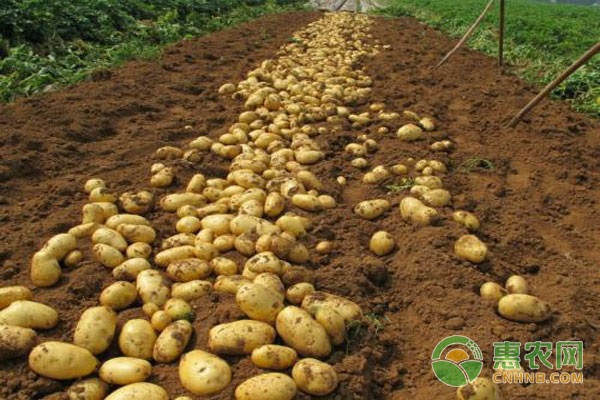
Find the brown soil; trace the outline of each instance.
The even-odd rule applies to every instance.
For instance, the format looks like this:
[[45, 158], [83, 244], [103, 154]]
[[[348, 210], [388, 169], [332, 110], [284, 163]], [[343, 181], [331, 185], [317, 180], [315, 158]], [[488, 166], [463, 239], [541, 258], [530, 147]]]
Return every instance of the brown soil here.
[[[371, 186], [360, 183], [361, 173], [351, 167], [342, 148], [361, 132], [349, 127], [320, 141], [329, 149], [328, 158], [314, 169], [333, 189], [336, 175], [349, 177], [345, 190], [330, 189], [340, 202], [337, 208], [316, 214], [314, 231], [307, 243], [310, 249], [318, 239], [334, 239], [337, 251], [328, 256], [313, 255], [309, 265], [314, 268], [317, 288], [350, 297], [384, 325], [356, 331], [350, 343], [337, 349], [327, 361], [335, 365], [342, 383], [331, 399], [454, 399], [454, 390], [437, 381], [429, 365], [432, 349], [439, 340], [454, 333], [469, 336], [481, 346], [485, 362], [484, 375], [491, 371], [494, 341], [584, 340], [584, 385], [502, 385], [507, 399], [600, 399], [599, 324], [598, 310], [600, 248], [599, 206], [600, 192], [600, 123], [570, 111], [566, 103], [547, 101], [515, 129], [505, 129], [506, 122], [535, 92], [515, 77], [499, 75], [492, 59], [463, 49], [440, 70], [430, 69], [453, 44], [447, 37], [410, 19], [378, 19], [372, 28], [375, 39], [394, 46], [364, 65], [375, 82], [372, 101], [383, 101], [394, 112], [409, 109], [435, 118], [439, 127], [456, 142], [456, 151], [441, 158], [453, 166], [443, 182], [453, 194], [453, 207], [472, 211], [483, 221], [480, 236], [490, 247], [490, 260], [476, 267], [452, 256], [453, 242], [465, 232], [447, 219], [433, 227], [415, 228], [402, 221], [396, 208], [403, 194], [388, 194], [383, 185]], [[63, 232], [78, 221], [86, 197], [80, 188], [88, 177], [101, 176], [117, 191], [147, 188], [154, 149], [164, 145], [183, 145], [203, 130], [214, 137], [224, 132], [242, 110], [239, 103], [216, 96], [216, 90], [223, 82], [240, 80], [244, 74], [268, 57], [297, 30], [320, 15], [314, 12], [265, 17], [253, 23], [169, 47], [161, 60], [131, 63], [95, 76], [94, 81], [0, 107], [0, 285], [24, 284], [30, 287], [28, 267], [30, 257], [50, 235]], [[73, 328], [83, 309], [96, 304], [99, 291], [113, 279], [106, 269], [88, 257], [81, 267], [66, 272], [57, 287], [34, 290], [34, 299], [57, 308], [62, 320], [56, 329], [40, 333], [41, 340], [71, 340]], [[532, 293], [550, 302], [556, 311], [552, 320], [537, 325], [506, 321], [480, 300], [477, 288], [488, 279], [501, 283], [515, 272], [527, 277]], [[25, 358], [0, 364], [0, 399], [64, 399], [66, 385], [30, 373]], [[237, 319], [241, 314], [230, 295], [215, 295], [194, 302], [196, 334], [189, 347], [206, 348], [207, 332], [212, 325]], [[423, 146], [402, 144], [391, 134], [379, 141], [381, 149], [370, 161], [389, 165], [404, 160], [408, 156], [438, 158]], [[196, 171], [223, 177], [227, 163], [208, 155], [201, 164], [173, 162], [179, 171], [176, 190]], [[350, 211], [359, 200], [387, 197], [395, 207], [377, 221], [362, 221]], [[382, 259], [368, 254], [368, 238], [380, 228], [392, 232], [398, 240], [398, 251]], [[227, 389], [210, 399], [230, 399], [237, 384], [260, 371], [246, 358], [229, 357], [234, 379]], [[156, 365], [151, 381], [162, 384], [173, 396], [185, 394], [177, 376], [177, 363]], [[162, 238], [174, 233], [174, 216], [155, 211], [150, 215]], [[460, 164], [475, 157], [491, 160], [496, 168], [465, 171]], [[120, 313], [120, 321], [141, 313], [139, 307]], [[118, 354], [113, 348], [102, 358]], [[377, 124], [366, 131], [376, 132]]]

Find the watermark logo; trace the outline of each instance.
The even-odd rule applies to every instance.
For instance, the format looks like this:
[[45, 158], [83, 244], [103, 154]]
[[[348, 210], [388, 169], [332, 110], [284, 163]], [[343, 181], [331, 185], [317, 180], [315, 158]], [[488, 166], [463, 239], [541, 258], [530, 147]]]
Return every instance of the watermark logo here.
[[463, 386], [469, 383], [480, 375], [483, 365], [483, 359], [481, 351], [479, 347], [474, 341], [467, 337], [459, 335], [447, 337], [439, 342], [434, 349], [432, 355], [432, 366], [434, 373], [439, 380], [447, 385], [455, 387]]

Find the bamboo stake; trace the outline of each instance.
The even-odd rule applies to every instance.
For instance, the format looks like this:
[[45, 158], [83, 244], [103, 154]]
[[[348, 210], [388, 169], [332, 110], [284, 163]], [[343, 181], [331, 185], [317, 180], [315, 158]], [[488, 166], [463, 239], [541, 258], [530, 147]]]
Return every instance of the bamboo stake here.
[[509, 123], [509, 127], [514, 127], [519, 123], [520, 119], [532, 109], [549, 93], [590, 59], [596, 54], [600, 52], [600, 42], [598, 42], [568, 68], [550, 83], [521, 110], [517, 114]]
[[503, 49], [504, 51], [504, 43], [505, 21], [505, 0], [500, 0], [500, 17], [499, 40], [499, 44], [498, 67], [502, 68], [504, 64]]
[[495, 0], [490, 0], [483, 11], [472, 26], [469, 28], [463, 37], [453, 49], [448, 53], [446, 55], [436, 66], [436, 68], [440, 67], [443, 64], [465, 43], [482, 21], [489, 10], [493, 4]]

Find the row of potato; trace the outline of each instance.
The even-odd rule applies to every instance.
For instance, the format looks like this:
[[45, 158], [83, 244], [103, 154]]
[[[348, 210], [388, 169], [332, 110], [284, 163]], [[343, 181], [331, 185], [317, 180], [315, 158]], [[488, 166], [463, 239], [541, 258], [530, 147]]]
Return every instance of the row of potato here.
[[[59, 281], [63, 267], [76, 268], [84, 259], [80, 241], [92, 241], [92, 257], [110, 271], [116, 280], [99, 295], [99, 305], [84, 310], [75, 328], [72, 343], [49, 341], [37, 345], [36, 330], [53, 329], [60, 317], [52, 307], [33, 301], [31, 291], [23, 286], [0, 288], [0, 348], [7, 357], [29, 355], [29, 367], [39, 375], [58, 380], [87, 379], [75, 381], [68, 391], [70, 399], [169, 399], [164, 388], [145, 381], [151, 378], [153, 363], [179, 362], [179, 377], [184, 388], [196, 395], [209, 395], [223, 390], [233, 380], [230, 365], [218, 355], [249, 356], [256, 366], [273, 371], [250, 378], [235, 388], [235, 399], [292, 400], [298, 391], [317, 396], [329, 394], [337, 388], [338, 378], [332, 366], [322, 361], [345, 340], [347, 324], [363, 317], [360, 307], [350, 300], [314, 289], [311, 270], [301, 266], [310, 256], [301, 239], [310, 234], [311, 220], [288, 210], [292, 207], [312, 212], [336, 207], [336, 200], [325, 192], [325, 184], [308, 169], [325, 157], [314, 137], [328, 134], [330, 127], [347, 117], [357, 126], [368, 123], [363, 117], [348, 114], [349, 107], [367, 103], [372, 82], [363, 71], [354, 67], [360, 59], [377, 54], [378, 48], [368, 44], [370, 19], [362, 15], [328, 14], [296, 35], [297, 41], [282, 46], [277, 59], [265, 61], [241, 83], [223, 85], [218, 92], [243, 100], [245, 109], [227, 133], [214, 140], [206, 136], [197, 137], [185, 150], [169, 146], [157, 150], [156, 155], [160, 162], [152, 165], [150, 186], [167, 188], [174, 183], [178, 171], [167, 164], [174, 159], [198, 160], [197, 155], [207, 151], [231, 161], [229, 175], [223, 179], [194, 174], [183, 193], [169, 193], [157, 201], [151, 191], [116, 193], [100, 178], [89, 179], [84, 186], [90, 201], [82, 208], [82, 222], [65, 233], [54, 236], [31, 258], [31, 282], [38, 287], [51, 287]], [[185, 352], [194, 329], [193, 301], [215, 291], [230, 293], [248, 319], [216, 325], [209, 332], [206, 349]], [[164, 212], [177, 213], [176, 235], [165, 239], [156, 249], [157, 231], [144, 215], [155, 209], [155, 204]], [[128, 319], [119, 333], [116, 328], [117, 313], [140, 303], [147, 318]], [[99, 358], [115, 340], [122, 356], [104, 360], [98, 371]], [[223, 254], [234, 250], [247, 258], [242, 266]], [[314, 250], [323, 253], [331, 252], [332, 242], [320, 241]]]

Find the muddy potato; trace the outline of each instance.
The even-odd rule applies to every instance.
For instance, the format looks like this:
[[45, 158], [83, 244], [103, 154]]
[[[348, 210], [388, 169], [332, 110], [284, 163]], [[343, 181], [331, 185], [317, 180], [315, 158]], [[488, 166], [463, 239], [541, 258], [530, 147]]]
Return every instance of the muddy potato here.
[[403, 141], [410, 142], [420, 140], [424, 138], [423, 130], [419, 127], [413, 124], [407, 124], [398, 129], [396, 134], [399, 139]]
[[[218, 253], [224, 253], [234, 249], [235, 247], [235, 241], [238, 236], [231, 234], [225, 234], [218, 237], [214, 239], [213, 244], [214, 248], [216, 249]], [[213, 257], [213, 254], [210, 255], [211, 261]]]
[[160, 207], [165, 211], [170, 212], [175, 212], [181, 207], [185, 205], [191, 205], [195, 207], [201, 207], [205, 205], [207, 201], [205, 197], [201, 194], [189, 192], [184, 193], [175, 193], [167, 195], [160, 200], [159, 203]]
[[151, 359], [152, 357], [154, 345], [157, 338], [156, 334], [151, 324], [147, 320], [141, 319], [131, 319], [124, 324], [121, 330], [118, 341], [119, 347], [121, 351], [125, 356], [143, 359]]
[[167, 300], [170, 294], [170, 289], [165, 278], [161, 272], [157, 270], [148, 269], [140, 272], [136, 279], [136, 288], [143, 303], [153, 303], [161, 307]]
[[265, 373], [250, 378], [241, 383], [235, 390], [235, 400], [254, 400], [258, 399], [265, 400], [294, 400], [297, 390], [294, 380], [287, 375], [280, 373]]
[[453, 220], [458, 223], [466, 227], [470, 231], [477, 231], [480, 226], [479, 220], [471, 213], [466, 211], [458, 210], [460, 211], [455, 211], [452, 215]]
[[248, 259], [244, 265], [244, 269], [254, 274], [258, 274], [267, 272], [272, 273], [277, 275], [281, 275], [282, 271], [282, 262], [274, 253], [269, 251], [265, 251], [257, 254]]
[[328, 293], [319, 291], [315, 291], [314, 293], [307, 294], [304, 298], [302, 304], [302, 308], [312, 314], [316, 313], [317, 310], [321, 308], [328, 308], [335, 309], [344, 319], [346, 323], [350, 323], [351, 321], [361, 319], [362, 317], [362, 310], [357, 304], [345, 298]]
[[292, 370], [292, 377], [298, 388], [303, 392], [311, 395], [322, 396], [332, 393], [337, 388], [338, 382], [338, 378], [336, 373], [332, 366], [328, 364], [313, 358], [306, 358], [297, 362]]
[[194, 313], [191, 307], [187, 301], [182, 299], [176, 298], [171, 298], [165, 303], [164, 307], [164, 311], [170, 316], [173, 321], [184, 319], [184, 320], [193, 321], [194, 317]]
[[72, 268], [76, 267], [83, 259], [83, 254], [82, 252], [78, 250], [74, 250], [67, 254], [63, 260], [63, 264], [67, 267]]
[[197, 395], [209, 395], [220, 391], [226, 387], [231, 381], [231, 370], [226, 361], [210, 353], [200, 350], [194, 350], [187, 353], [182, 356], [179, 364], [179, 378], [183, 386], [189, 391]]
[[369, 245], [371, 251], [378, 256], [383, 256], [388, 254], [392, 252], [395, 247], [395, 242], [393, 236], [389, 233], [385, 231], [378, 231], [372, 235]]
[[263, 216], [264, 210], [263, 203], [258, 200], [254, 199], [250, 199], [241, 204], [238, 210], [239, 214], [251, 215], [259, 218]]
[[170, 248], [162, 251], [155, 255], [155, 261], [158, 266], [162, 267], [166, 267], [170, 264], [178, 260], [187, 259], [196, 257], [196, 254], [194, 246], [188, 245], [183, 245]]
[[177, 221], [176, 226], [176, 230], [180, 233], [185, 233], [192, 234], [198, 232], [201, 228], [201, 224], [200, 219], [194, 216], [184, 216]]
[[501, 298], [507, 294], [507, 291], [498, 284], [494, 282], [485, 282], [480, 288], [480, 295], [484, 300], [488, 300], [497, 303]]
[[127, 242], [123, 236], [118, 232], [114, 230], [109, 228], [104, 227], [96, 230], [93, 234], [91, 239], [93, 244], [105, 244], [111, 247], [116, 249], [121, 252], [125, 251], [128, 246]]
[[331, 350], [331, 344], [326, 331], [309, 313], [302, 309], [294, 306], [285, 307], [277, 316], [276, 323], [277, 331], [285, 343], [294, 349], [301, 355], [311, 357], [324, 357], [330, 354]]
[[99, 178], [93, 178], [88, 180], [87, 180], [84, 185], [84, 191], [89, 194], [91, 192], [95, 189], [98, 188], [103, 188], [107, 187], [105, 181]]
[[459, 257], [463, 259], [477, 264], [482, 262], [486, 259], [487, 255], [487, 246], [474, 235], [464, 235], [459, 238], [455, 244], [454, 248], [455, 254]]
[[279, 193], [275, 192], [271, 192], [266, 198], [264, 206], [264, 212], [267, 216], [271, 217], [275, 217], [281, 214], [285, 208], [285, 198]]
[[443, 189], [433, 189], [423, 193], [421, 197], [424, 203], [432, 207], [443, 207], [449, 204], [451, 200], [451, 195], [447, 190]]
[[128, 259], [139, 258], [148, 259], [152, 253], [152, 247], [148, 243], [140, 242], [135, 242], [128, 246], [126, 250], [126, 255]]
[[84, 380], [78, 381], [72, 384], [67, 391], [67, 396], [69, 400], [104, 400], [108, 393], [109, 389], [109, 385], [98, 378], [90, 378]]
[[207, 261], [211, 260], [219, 255], [219, 251], [216, 246], [212, 243], [208, 243], [200, 240], [196, 240], [194, 246], [194, 254], [196, 258]]
[[142, 310], [144, 314], [150, 318], [151, 318], [153, 314], [159, 311], [160, 309], [156, 304], [152, 303], [147, 303], [142, 306]]
[[67, 232], [72, 235], [78, 239], [86, 237], [90, 237], [96, 230], [103, 226], [97, 223], [92, 222], [90, 223], [80, 224], [73, 227]]
[[185, 320], [178, 320], [170, 324], [164, 329], [156, 340], [153, 350], [153, 357], [157, 362], [166, 363], [172, 362], [181, 356], [191, 337], [193, 330], [193, 328], [189, 321]]
[[150, 222], [144, 217], [139, 215], [131, 214], [116, 214], [111, 216], [107, 219], [105, 224], [108, 228], [116, 230], [121, 224], [138, 225], [150, 226]]
[[7, 325], [0, 324], [0, 361], [2, 361], [27, 355], [36, 344], [37, 340], [37, 335], [34, 330], [17, 326]]
[[354, 208], [354, 212], [364, 219], [371, 220], [375, 219], [380, 216], [384, 213], [390, 208], [390, 204], [387, 200], [381, 199], [375, 199], [373, 200], [369, 200], [363, 201], [357, 204]]
[[236, 302], [243, 312], [252, 319], [269, 323], [274, 323], [278, 313], [283, 309], [283, 302], [281, 297], [277, 293], [266, 287], [255, 283], [248, 283], [241, 286], [236, 293]]
[[431, 189], [441, 189], [442, 187], [442, 181], [439, 177], [433, 176], [419, 176], [415, 178], [415, 184], [425, 186], [430, 188]]
[[0, 311], [8, 306], [13, 302], [19, 300], [31, 300], [33, 295], [31, 291], [27, 288], [23, 286], [9, 286], [5, 287], [0, 287]]
[[136, 280], [139, 273], [145, 270], [151, 269], [152, 267], [148, 260], [144, 258], [137, 257], [135, 258], [131, 258], [125, 261], [112, 270], [113, 277], [118, 280], [132, 281]]
[[272, 344], [268, 344], [257, 347], [253, 350], [251, 355], [251, 359], [254, 364], [260, 368], [266, 369], [279, 370], [287, 369], [295, 364], [298, 358], [297, 352], [290, 347]]
[[123, 254], [117, 249], [109, 245], [101, 243], [93, 245], [92, 252], [96, 260], [106, 267], [113, 269], [121, 264], [126, 260]]
[[166, 168], [161, 169], [152, 175], [150, 179], [150, 185], [154, 187], [162, 188], [170, 186], [172, 184], [175, 177], [175, 173], [173, 169], [169, 167], [164, 167]]
[[196, 193], [201, 194], [204, 189], [206, 186], [206, 179], [204, 175], [202, 174], [195, 174], [190, 180], [186, 188], [186, 192]]
[[110, 345], [114, 336], [116, 328], [116, 313], [110, 308], [103, 306], [89, 308], [83, 312], [75, 328], [73, 343], [78, 346], [89, 350], [92, 354], [97, 355], [105, 351]]
[[521, 276], [517, 275], [513, 275], [508, 278], [505, 284], [506, 289], [509, 294], [527, 294], [528, 290], [528, 285], [526, 279]]
[[230, 259], [223, 257], [215, 257], [209, 262], [216, 275], [228, 275], [226, 276], [234, 275], [238, 273], [238, 266], [236, 262]]
[[36, 373], [45, 377], [58, 380], [67, 380], [84, 377], [92, 373], [96, 368], [98, 361], [87, 349], [68, 343], [53, 341], [49, 341], [36, 346], [29, 355], [29, 367]]
[[141, 242], [150, 244], [154, 241], [156, 237], [156, 233], [154, 229], [150, 226], [143, 225], [125, 224], [121, 224], [117, 227], [117, 231], [130, 243]]
[[[169, 237], [163, 240], [161, 244], [161, 250], [165, 250], [176, 247], [190, 245], [188, 246], [193, 246], [196, 238], [196, 235], [189, 233], [180, 233]], [[212, 237], [211, 235], [211, 239], [206, 241], [212, 242]]]
[[271, 290], [274, 294], [278, 295], [281, 299], [283, 301], [285, 297], [285, 287], [283, 283], [280, 278], [276, 275], [271, 273], [261, 273], [254, 278], [253, 283], [261, 285]]
[[101, 292], [99, 300], [101, 305], [108, 307], [114, 310], [122, 310], [127, 308], [137, 300], [137, 292], [136, 288], [132, 283], [125, 281], [117, 281], [107, 287]]
[[210, 276], [212, 272], [212, 267], [207, 261], [194, 258], [188, 258], [175, 261], [169, 264], [166, 271], [169, 278], [174, 281], [179, 282], [188, 282], [194, 280], [204, 279]]
[[106, 202], [115, 203], [118, 199], [117, 194], [113, 192], [107, 188], [101, 188], [99, 187], [92, 190], [89, 194], [89, 202]]
[[67, 233], [63, 233], [54, 236], [49, 239], [42, 248], [42, 251], [46, 253], [47, 255], [60, 261], [70, 252], [76, 249], [77, 245], [77, 239], [72, 235]]
[[201, 221], [202, 229], [210, 229], [213, 231], [214, 235], [219, 236], [224, 234], [233, 233], [238, 234], [237, 232], [233, 232], [230, 226], [235, 216], [228, 214], [215, 214], [204, 217]]
[[101, 224], [105, 223], [105, 219], [104, 211], [102, 207], [96, 204], [92, 203], [88, 203], [83, 206], [82, 211], [82, 224], [85, 224], [93, 222]]
[[468, 384], [457, 389], [457, 400], [502, 400], [503, 398], [499, 387], [488, 378], [482, 377], [478, 377]]
[[58, 314], [53, 308], [40, 303], [27, 300], [17, 300], [12, 302], [9, 306], [0, 311], [0, 324], [16, 326], [24, 328], [41, 329], [50, 329], [56, 326], [58, 322]]
[[322, 307], [317, 309], [314, 317], [317, 322], [323, 326], [329, 335], [331, 342], [335, 345], [339, 345], [344, 342], [346, 335], [346, 324], [343, 316], [335, 309], [326, 307]]
[[130, 357], [117, 357], [108, 360], [102, 364], [99, 370], [99, 375], [106, 383], [117, 385], [126, 385], [138, 382], [143, 382], [152, 374], [152, 365], [147, 361], [142, 359]]
[[321, 241], [317, 243], [315, 247], [315, 251], [320, 254], [330, 254], [333, 249], [333, 242], [329, 241]]
[[501, 316], [512, 321], [523, 322], [541, 322], [551, 318], [551, 308], [549, 304], [534, 296], [523, 294], [508, 294], [500, 299], [498, 305], [498, 311]]
[[315, 292], [315, 288], [312, 284], [305, 282], [300, 282], [289, 287], [286, 292], [286, 299], [291, 303], [295, 305], [301, 304], [305, 296]]
[[150, 319], [151, 324], [154, 330], [158, 332], [162, 332], [167, 326], [173, 322], [173, 320], [167, 312], [163, 310], [158, 310], [153, 313]]
[[119, 198], [120, 203], [123, 210], [128, 213], [141, 215], [149, 212], [152, 208], [154, 200], [154, 196], [151, 192], [147, 191], [140, 191], [136, 193], [132, 192], [126, 192], [122, 194]]
[[160, 386], [155, 384], [144, 382], [139, 382], [127, 385], [120, 388], [111, 393], [105, 400], [169, 400], [168, 393]]
[[216, 325], [209, 332], [209, 336], [208, 345], [211, 351], [218, 354], [237, 355], [249, 354], [257, 347], [267, 344], [272, 344], [276, 337], [275, 329], [270, 325], [264, 322], [251, 320], [239, 320], [233, 322]]
[[404, 220], [408, 220], [415, 224], [422, 225], [430, 225], [439, 218], [438, 212], [434, 209], [423, 204], [420, 200], [411, 197], [407, 197], [401, 200], [400, 207], [401, 216]]
[[292, 234], [297, 238], [299, 238], [306, 235], [306, 231], [309, 227], [310, 222], [305, 218], [299, 216], [291, 215], [282, 215], [276, 222], [276, 226], [282, 231], [288, 232]]
[[221, 276], [217, 277], [213, 286], [214, 290], [218, 292], [228, 293], [232, 294], [236, 294], [238, 290], [242, 285], [247, 283], [251, 283], [251, 280], [241, 275], [233, 275], [231, 276]]
[[177, 283], [173, 284], [171, 291], [171, 296], [176, 299], [182, 299], [188, 302], [205, 296], [212, 292], [212, 286], [211, 282], [207, 281], [199, 280], [193, 280], [188, 282], [182, 283]]

